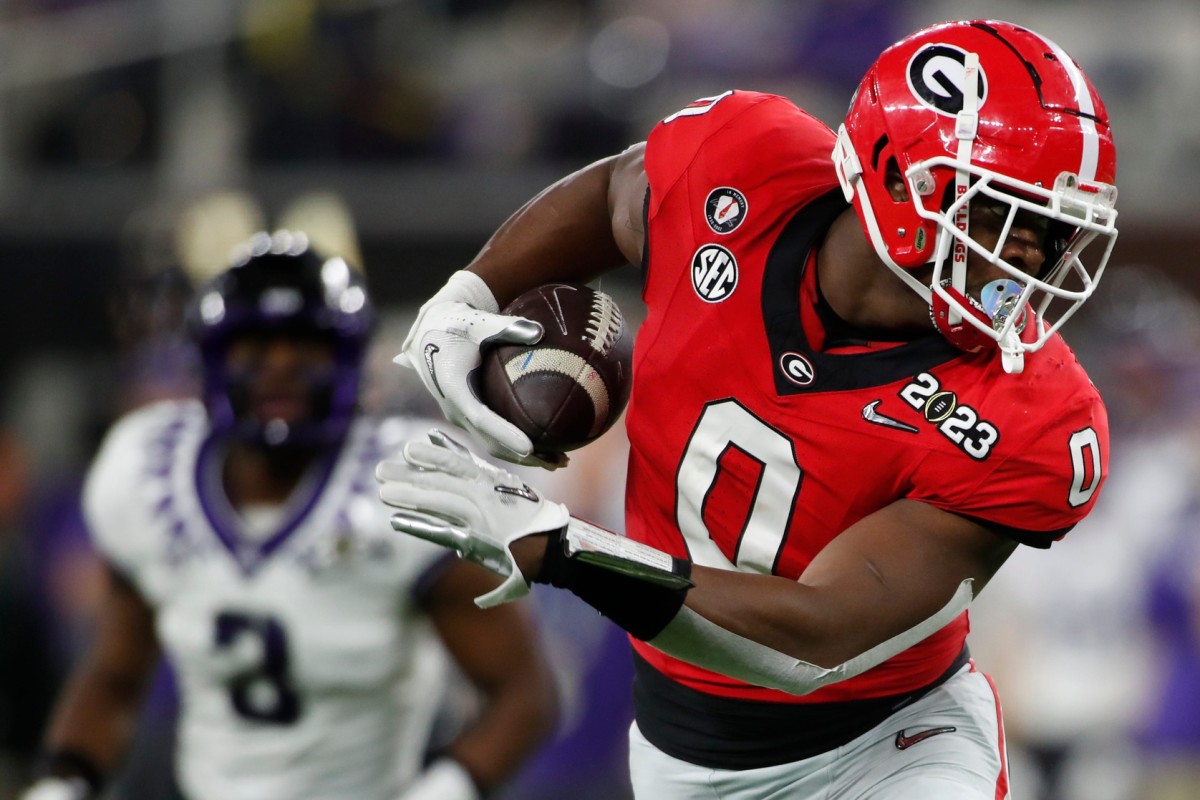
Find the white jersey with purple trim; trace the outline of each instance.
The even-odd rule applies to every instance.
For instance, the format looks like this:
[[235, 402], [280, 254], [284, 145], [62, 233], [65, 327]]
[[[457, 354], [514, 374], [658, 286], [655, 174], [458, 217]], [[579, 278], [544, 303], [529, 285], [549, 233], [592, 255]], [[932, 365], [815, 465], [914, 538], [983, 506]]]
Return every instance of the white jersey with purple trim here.
[[95, 545], [156, 610], [157, 633], [180, 681], [181, 705], [177, 770], [182, 789], [193, 800], [294, 800], [340, 798], [391, 800], [418, 771], [442, 688], [444, 655], [429, 623], [416, 607], [419, 591], [446, 551], [391, 531], [388, 509], [378, 501], [373, 474], [375, 463], [430, 428], [429, 421], [358, 420], [340, 452], [314, 467], [268, 529], [251, 534], [222, 491], [220, 448], [209, 439], [205, 408], [196, 401], [169, 401], [135, 411], [114, 425], [93, 465], [85, 488], [85, 510]]

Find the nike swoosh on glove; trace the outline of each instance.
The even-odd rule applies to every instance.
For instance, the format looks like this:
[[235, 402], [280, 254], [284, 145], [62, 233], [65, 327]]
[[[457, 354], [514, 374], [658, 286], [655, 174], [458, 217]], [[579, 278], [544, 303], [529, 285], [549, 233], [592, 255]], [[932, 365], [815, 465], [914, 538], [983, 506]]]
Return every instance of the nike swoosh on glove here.
[[532, 344], [541, 339], [543, 331], [539, 324], [522, 317], [500, 315], [496, 299], [480, 276], [464, 270], [455, 273], [441, 290], [422, 306], [394, 362], [415, 370], [450, 422], [472, 433], [490, 454], [513, 463], [554, 469], [566, 463], [566, 457], [535, 454], [530, 438], [514, 425], [496, 414], [480, 401], [472, 389], [470, 375], [481, 366], [481, 347], [497, 343]]

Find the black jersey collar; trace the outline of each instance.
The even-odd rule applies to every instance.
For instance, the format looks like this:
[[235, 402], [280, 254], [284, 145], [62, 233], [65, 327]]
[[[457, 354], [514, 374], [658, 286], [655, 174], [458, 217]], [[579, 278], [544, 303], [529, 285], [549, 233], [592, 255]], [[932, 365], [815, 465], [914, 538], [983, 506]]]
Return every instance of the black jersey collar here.
[[[822, 196], [800, 209], [788, 223], [772, 248], [766, 260], [762, 288], [763, 318], [772, 358], [776, 391], [781, 395], [857, 389], [885, 385], [926, 370], [963, 354], [936, 332], [893, 347], [864, 353], [832, 354], [818, 351], [810, 345], [801, 325], [798, 306], [801, 295], [801, 282], [811, 250], [820, 244], [835, 218], [849, 207], [838, 188]], [[799, 382], [788, 366], [798, 358], [808, 362], [804, 370], [806, 383]]]

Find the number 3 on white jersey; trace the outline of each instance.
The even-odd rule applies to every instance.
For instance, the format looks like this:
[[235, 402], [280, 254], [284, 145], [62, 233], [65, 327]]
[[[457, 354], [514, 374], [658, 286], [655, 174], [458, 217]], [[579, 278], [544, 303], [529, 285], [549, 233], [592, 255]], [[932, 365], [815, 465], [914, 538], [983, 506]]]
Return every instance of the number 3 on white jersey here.
[[[734, 400], [728, 399], [707, 405], [690, 439], [677, 475], [677, 518], [693, 562], [703, 566], [770, 574], [782, 547], [804, 474], [796, 459], [792, 442], [789, 438], [754, 415]], [[750, 511], [733, 553], [726, 554], [711, 537], [702, 516], [705, 500], [718, 478], [721, 457], [733, 447], [761, 464], [761, 473], [750, 504]]]

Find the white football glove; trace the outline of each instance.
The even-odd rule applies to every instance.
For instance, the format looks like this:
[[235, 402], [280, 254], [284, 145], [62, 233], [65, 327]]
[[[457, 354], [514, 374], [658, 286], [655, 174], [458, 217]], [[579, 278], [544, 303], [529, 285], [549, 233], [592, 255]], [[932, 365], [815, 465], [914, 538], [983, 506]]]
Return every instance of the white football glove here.
[[485, 608], [522, 597], [530, 590], [510, 551], [511, 542], [529, 535], [562, 529], [571, 521], [566, 506], [544, 499], [520, 478], [477, 457], [441, 431], [434, 430], [429, 433], [430, 442], [414, 441], [405, 444], [402, 459], [384, 460], [375, 468], [382, 502], [400, 509], [391, 518], [392, 529], [434, 542], [506, 578], [499, 587], [475, 599], [477, 606]]
[[475, 394], [468, 376], [481, 365], [480, 346], [495, 343], [533, 344], [543, 336], [543, 328], [537, 323], [522, 317], [500, 315], [497, 301], [485, 282], [476, 274], [463, 270], [453, 274], [445, 286], [420, 308], [416, 319], [394, 361], [415, 370], [450, 422], [473, 433], [491, 454], [511, 462], [554, 469], [566, 462], [562, 457], [534, 455], [531, 439], [518, 428], [486, 407]]

